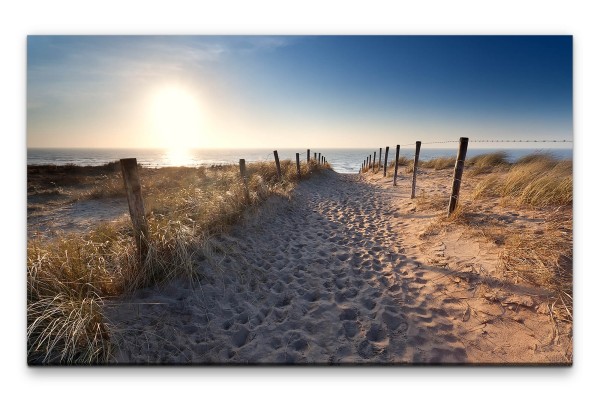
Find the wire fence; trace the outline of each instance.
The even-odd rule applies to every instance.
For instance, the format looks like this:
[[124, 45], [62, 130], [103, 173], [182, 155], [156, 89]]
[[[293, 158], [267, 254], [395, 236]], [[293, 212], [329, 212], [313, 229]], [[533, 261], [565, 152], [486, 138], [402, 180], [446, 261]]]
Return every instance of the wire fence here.
[[[528, 140], [506, 139], [469, 139], [469, 143], [573, 143], [573, 140], [565, 139], [550, 139]], [[453, 143], [459, 143], [459, 140], [448, 140], [444, 141], [440, 141], [422, 142], [422, 145], [438, 144]], [[415, 146], [415, 143], [409, 143], [405, 144], [401, 144], [400, 146], [405, 147]]]
[[[458, 200], [463, 171], [466, 158], [468, 143], [569, 143], [573, 143], [572, 139], [471, 139], [463, 137], [458, 140], [433, 141], [425, 142], [417, 141], [413, 143], [407, 144], [396, 145], [396, 154], [394, 164], [394, 169], [393, 186], [396, 186], [398, 171], [400, 148], [415, 147], [415, 155], [413, 165], [412, 189], [411, 198], [415, 198], [415, 192], [419, 154], [421, 149], [421, 145], [442, 144], [459, 144], [459, 150], [456, 159], [454, 170], [452, 185], [452, 192], [448, 209], [448, 217], [455, 210]], [[377, 149], [371, 156], [371, 152], [363, 161], [359, 170], [359, 174], [371, 171], [373, 174], [378, 173], [382, 167], [382, 157], [383, 147], [379, 147], [379, 157], [377, 160]], [[388, 161], [388, 153], [390, 148], [386, 146], [383, 172], [383, 176], [386, 177]]]

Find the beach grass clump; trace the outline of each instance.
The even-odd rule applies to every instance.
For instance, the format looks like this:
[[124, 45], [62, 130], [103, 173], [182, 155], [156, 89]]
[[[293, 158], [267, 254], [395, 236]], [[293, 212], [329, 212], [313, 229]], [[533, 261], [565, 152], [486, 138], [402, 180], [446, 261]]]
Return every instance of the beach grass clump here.
[[505, 236], [505, 243], [500, 255], [500, 264], [506, 276], [518, 281], [522, 280], [541, 287], [549, 289], [553, 292], [554, 296], [557, 317], [568, 321], [572, 321], [573, 267], [572, 261], [573, 253], [572, 210], [561, 207], [549, 214], [542, 226], [535, 230], [513, 232]]
[[573, 200], [573, 173], [571, 160], [557, 160], [551, 156], [537, 154], [520, 159], [511, 166], [508, 172], [491, 174], [478, 183], [474, 191], [475, 198], [482, 197], [498, 197], [515, 202], [519, 205], [525, 205], [536, 207], [571, 205]]
[[[27, 251], [28, 345], [28, 363], [33, 364], [86, 364], [107, 363], [110, 358], [110, 332], [102, 315], [102, 304], [106, 299], [176, 277], [184, 277], [192, 281], [202, 279], [196, 263], [202, 256], [205, 242], [212, 236], [225, 230], [241, 218], [248, 208], [259, 204], [270, 196], [289, 196], [298, 180], [295, 163], [285, 160], [281, 162], [282, 179], [278, 178], [274, 162], [249, 163], [247, 172], [249, 199], [240, 176], [239, 166], [216, 166], [212, 168], [187, 168], [139, 169], [149, 229], [147, 257], [141, 259], [136, 247], [131, 226], [125, 223], [100, 224], [84, 235], [68, 235], [46, 239], [29, 239]], [[302, 165], [302, 178], [306, 178], [330, 166], [312, 163]], [[74, 179], [76, 186], [82, 182]]]
[[467, 173], [471, 176], [490, 173], [503, 167], [507, 167], [509, 165], [507, 152], [502, 151], [475, 156], [466, 160], [465, 164], [467, 168]]
[[[398, 166], [408, 166], [411, 162], [412, 164], [413, 160], [408, 158], [405, 156], [399, 156], [398, 161]], [[394, 159], [393, 162], [392, 160], [388, 165], [388, 169], [392, 169], [394, 168], [396, 163]]]
[[[116, 263], [113, 259], [126, 258], [133, 248], [128, 241], [95, 241], [93, 234], [85, 238], [73, 234], [50, 241], [31, 240], [28, 245], [27, 281], [28, 361], [34, 364], [91, 364], [106, 361], [109, 355], [110, 347], [107, 328], [102, 318], [101, 305], [105, 296], [115, 295], [123, 291], [121, 271], [126, 265], [123, 261]], [[115, 249], [120, 245], [124, 249]], [[122, 268], [116, 270], [116, 265]]]
[[429, 160], [425, 161], [419, 161], [419, 167], [427, 168], [431, 168], [435, 170], [440, 170], [452, 168], [454, 167], [457, 158], [449, 157], [440, 157]]

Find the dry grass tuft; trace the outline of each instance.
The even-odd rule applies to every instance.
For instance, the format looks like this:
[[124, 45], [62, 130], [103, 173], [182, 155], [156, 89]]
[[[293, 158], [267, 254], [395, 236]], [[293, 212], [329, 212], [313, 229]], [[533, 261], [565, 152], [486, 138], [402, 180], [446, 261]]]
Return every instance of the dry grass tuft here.
[[518, 205], [526, 205], [536, 207], [571, 205], [573, 200], [573, 183], [572, 160], [559, 161], [544, 155], [535, 155], [517, 161], [505, 174], [495, 173], [488, 176], [477, 185], [474, 191], [474, 197], [500, 197], [514, 202]]
[[445, 169], [454, 168], [456, 160], [456, 158], [450, 157], [442, 157], [424, 161], [419, 161], [419, 167], [428, 168], [432, 168], [436, 170], [440, 170]]
[[110, 271], [111, 258], [120, 256], [112, 243], [106, 242], [96, 242], [73, 235], [47, 242], [31, 241], [28, 247], [27, 282], [28, 312], [28, 361], [32, 364], [87, 364], [105, 362], [109, 355], [110, 345], [108, 339], [108, 332], [102, 318], [101, 305], [103, 296], [119, 293], [122, 289], [122, 281], [119, 271]]
[[499, 170], [499, 167], [506, 167], [509, 165], [508, 160], [508, 156], [506, 152], [495, 152], [493, 153], [483, 154], [467, 159], [465, 163], [467, 173], [471, 176], [490, 173], [495, 170]]
[[[248, 165], [250, 205], [247, 201], [237, 165], [208, 168], [187, 168], [139, 169], [149, 226], [148, 255], [140, 264], [132, 236], [132, 230], [128, 225], [110, 224], [97, 225], [90, 233], [43, 240], [30, 240], [28, 244], [27, 280], [28, 284], [28, 363], [33, 364], [85, 364], [106, 363], [110, 357], [110, 336], [102, 315], [101, 306], [104, 299], [177, 277], [185, 277], [191, 281], [201, 280], [201, 273], [195, 268], [197, 259], [203, 257], [206, 240], [212, 236], [223, 231], [240, 219], [245, 211], [272, 196], [289, 197], [298, 179], [294, 162], [285, 159], [281, 162], [282, 180], [278, 179], [274, 162], [252, 163]], [[100, 189], [92, 189], [92, 193], [101, 192], [112, 186], [115, 178], [106, 174], [107, 170], [114, 171], [114, 165], [99, 167], [100, 175], [92, 168], [79, 168], [74, 166], [52, 167], [48, 171], [61, 178], [63, 186], [89, 185], [90, 180], [101, 180]], [[302, 178], [307, 178], [330, 166], [313, 163], [302, 165]], [[30, 181], [34, 193], [41, 181], [41, 174]], [[69, 178], [69, 171], [76, 175]]]
[[548, 216], [543, 225], [538, 230], [513, 232], [512, 235], [507, 236], [505, 246], [500, 255], [501, 266], [504, 270], [506, 275], [513, 278], [517, 281], [522, 280], [551, 290], [555, 295], [555, 299], [560, 301], [557, 305], [557, 309], [562, 312], [557, 316], [565, 320], [572, 320], [572, 301], [573, 281], [572, 258], [573, 254], [572, 213], [571, 209], [559, 208]]

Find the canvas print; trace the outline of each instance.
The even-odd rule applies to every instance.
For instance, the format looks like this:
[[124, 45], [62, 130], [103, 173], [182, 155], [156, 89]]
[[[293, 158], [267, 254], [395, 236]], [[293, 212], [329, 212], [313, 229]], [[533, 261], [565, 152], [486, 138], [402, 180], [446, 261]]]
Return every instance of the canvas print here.
[[573, 348], [573, 170], [573, 65], [572, 36], [28, 36], [27, 49], [27, 363], [32, 366], [71, 365], [572, 365]]

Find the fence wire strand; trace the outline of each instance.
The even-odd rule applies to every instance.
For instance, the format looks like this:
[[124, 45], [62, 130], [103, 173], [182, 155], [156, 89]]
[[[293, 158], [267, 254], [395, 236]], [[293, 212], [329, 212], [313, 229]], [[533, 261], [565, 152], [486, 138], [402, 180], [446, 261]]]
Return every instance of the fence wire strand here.
[[[469, 139], [469, 143], [572, 143], [574, 140], [561, 139], [563, 140], [555, 139], [525, 140], [517, 140], [509, 139], [505, 140], [495, 139]], [[448, 140], [442, 141], [421, 142], [421, 145], [439, 144], [452, 143], [459, 143], [459, 140]], [[408, 147], [415, 146], [415, 143], [400, 144], [401, 147]]]

